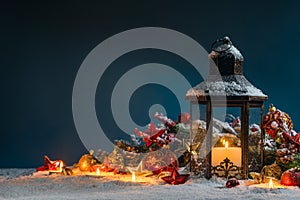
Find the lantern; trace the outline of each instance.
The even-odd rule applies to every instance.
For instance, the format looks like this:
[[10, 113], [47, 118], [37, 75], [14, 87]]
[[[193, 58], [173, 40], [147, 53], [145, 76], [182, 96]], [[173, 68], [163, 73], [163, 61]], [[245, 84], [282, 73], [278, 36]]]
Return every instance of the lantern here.
[[[259, 134], [258, 139], [254, 144], [249, 144], [250, 110], [255, 108], [257, 112], [254, 117], [258, 118], [258, 123], [261, 124], [262, 117], [264, 109], [264, 101], [269, 98], [260, 90], [255, 87], [247, 80], [243, 74], [243, 65], [244, 59], [241, 53], [233, 46], [228, 36], [216, 41], [212, 46], [212, 50], [209, 56], [210, 69], [209, 74], [203, 82], [187, 91], [186, 98], [190, 103], [190, 113], [193, 121], [190, 132], [191, 148], [198, 151], [201, 149], [199, 146], [205, 147], [205, 157], [202, 159], [198, 158], [205, 167], [204, 175], [208, 178], [214, 175], [216, 170], [222, 170], [226, 171], [221, 175], [226, 177], [230, 176], [229, 170], [237, 171], [241, 178], [247, 178], [250, 167], [258, 164], [263, 165], [263, 144], [264, 134], [262, 129], [258, 126], [253, 125], [252, 130], [257, 129]], [[213, 118], [213, 109], [223, 107], [227, 110], [230, 108], [237, 109], [240, 113], [240, 118], [236, 118], [232, 124], [226, 123]], [[200, 133], [206, 137], [205, 141], [201, 141], [193, 129], [195, 121], [202, 122], [204, 121], [195, 120], [196, 115], [205, 117], [206, 125]], [[223, 129], [232, 129], [232, 138], [228, 137], [220, 138], [216, 140], [214, 134], [216, 126], [223, 126]], [[251, 154], [253, 148], [259, 151], [259, 158], [255, 160]], [[199, 113], [194, 113], [194, 106], [196, 106]], [[196, 165], [191, 165], [192, 172]], [[204, 143], [202, 146], [194, 143]], [[223, 155], [224, 159], [219, 160]]]

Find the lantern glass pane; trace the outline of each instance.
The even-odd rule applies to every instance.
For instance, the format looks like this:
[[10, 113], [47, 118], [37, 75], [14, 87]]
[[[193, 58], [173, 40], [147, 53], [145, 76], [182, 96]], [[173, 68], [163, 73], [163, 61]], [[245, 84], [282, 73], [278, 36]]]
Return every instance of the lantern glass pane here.
[[260, 126], [261, 120], [261, 109], [259, 108], [250, 108], [249, 117], [249, 127], [248, 148], [249, 155], [248, 159], [249, 169], [250, 173], [252, 171], [258, 172], [260, 171], [260, 167], [262, 163], [262, 159], [261, 132]]
[[192, 116], [191, 114], [192, 122], [191, 127], [190, 140], [194, 147], [195, 153], [197, 153], [197, 156], [201, 158], [205, 158], [206, 155], [205, 150], [206, 127], [206, 105], [200, 104], [195, 104], [191, 106], [192, 111], [191, 109]]
[[241, 124], [240, 120], [241, 110], [239, 107], [230, 107], [226, 109], [226, 113], [224, 114], [223, 108], [220, 108], [216, 107], [218, 108], [213, 108], [213, 112], [214, 126], [212, 144], [216, 147], [224, 147], [226, 142], [227, 142], [229, 147], [240, 147], [241, 145], [240, 136]]

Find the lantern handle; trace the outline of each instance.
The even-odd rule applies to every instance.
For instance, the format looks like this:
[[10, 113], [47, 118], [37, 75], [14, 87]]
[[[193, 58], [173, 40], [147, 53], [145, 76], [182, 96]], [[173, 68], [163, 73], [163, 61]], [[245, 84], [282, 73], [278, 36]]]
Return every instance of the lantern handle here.
[[[225, 37], [221, 39], [217, 39], [216, 41], [212, 43], [211, 48], [211, 50], [216, 52], [220, 53], [224, 52], [228, 50], [232, 47], [232, 43], [229, 37], [227, 36], [225, 36]], [[218, 47], [222, 45], [225, 45], [226, 44], [229, 46], [226, 49], [222, 50], [217, 50]], [[222, 44], [217, 46], [215, 45], [220, 44], [220, 43]]]

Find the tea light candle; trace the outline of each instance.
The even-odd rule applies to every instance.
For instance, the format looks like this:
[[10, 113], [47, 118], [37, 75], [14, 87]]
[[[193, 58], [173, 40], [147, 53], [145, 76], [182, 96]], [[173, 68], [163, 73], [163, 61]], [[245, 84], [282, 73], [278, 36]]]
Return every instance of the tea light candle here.
[[231, 161], [234, 165], [241, 166], [241, 148], [239, 147], [229, 147], [227, 140], [225, 143], [225, 147], [214, 147], [212, 151], [212, 166], [214, 166], [218, 165], [222, 162], [223, 162], [226, 157]]
[[96, 175], [98, 176], [102, 175], [100, 173], [100, 169], [98, 167], [96, 170]]
[[132, 182], [135, 182], [136, 180], [135, 172], [133, 172], [132, 175]]

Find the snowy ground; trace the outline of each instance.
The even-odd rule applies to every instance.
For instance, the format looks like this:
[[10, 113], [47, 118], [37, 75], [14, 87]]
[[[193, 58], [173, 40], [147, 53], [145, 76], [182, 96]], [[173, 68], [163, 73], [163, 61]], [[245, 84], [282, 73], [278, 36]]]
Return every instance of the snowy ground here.
[[188, 182], [183, 185], [168, 185], [156, 178], [145, 178], [137, 177], [137, 182], [131, 182], [131, 175], [125, 176], [108, 174], [102, 177], [80, 176], [69, 176], [55, 175], [47, 176], [40, 174], [36, 174], [32, 175], [35, 169], [0, 169], [0, 199], [38, 199], [36, 200], [49, 199], [61, 200], [70, 199], [116, 199], [120, 200], [129, 199], [164, 199], [162, 200], [171, 199], [226, 199], [230, 200], [235, 199], [275, 199], [282, 200], [295, 199], [300, 200], [300, 190], [297, 186], [287, 189], [272, 189], [252, 188], [245, 186], [242, 181], [240, 186], [230, 189], [224, 188], [225, 180], [212, 178], [211, 180], [191, 178]]

